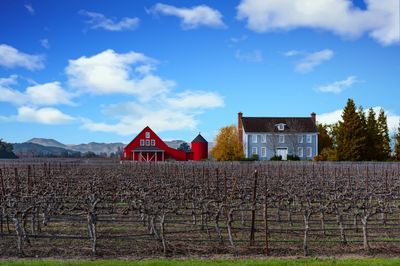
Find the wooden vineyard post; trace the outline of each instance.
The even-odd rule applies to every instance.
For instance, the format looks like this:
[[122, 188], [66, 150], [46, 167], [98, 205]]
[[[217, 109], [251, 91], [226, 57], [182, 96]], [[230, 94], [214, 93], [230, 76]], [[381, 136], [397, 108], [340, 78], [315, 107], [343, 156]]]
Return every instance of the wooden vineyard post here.
[[255, 233], [255, 221], [256, 205], [257, 187], [257, 181], [258, 173], [256, 169], [254, 172], [254, 181], [252, 202], [251, 219], [251, 228], [250, 237], [250, 241], [249, 245], [252, 246], [254, 246]]

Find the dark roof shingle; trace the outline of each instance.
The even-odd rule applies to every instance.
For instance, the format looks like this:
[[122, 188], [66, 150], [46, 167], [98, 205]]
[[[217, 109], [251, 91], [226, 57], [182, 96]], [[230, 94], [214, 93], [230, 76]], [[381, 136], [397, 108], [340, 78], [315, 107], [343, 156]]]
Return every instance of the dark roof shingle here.
[[284, 132], [295, 132], [314, 133], [318, 132], [317, 128], [311, 117], [243, 117], [242, 119], [244, 131], [247, 132], [279, 132], [276, 125], [281, 123], [286, 124]]
[[200, 135], [202, 134], [198, 134], [198, 136], [196, 138], [192, 140], [192, 143], [195, 142], [207, 143], [208, 142], [204, 139], [205, 138]]

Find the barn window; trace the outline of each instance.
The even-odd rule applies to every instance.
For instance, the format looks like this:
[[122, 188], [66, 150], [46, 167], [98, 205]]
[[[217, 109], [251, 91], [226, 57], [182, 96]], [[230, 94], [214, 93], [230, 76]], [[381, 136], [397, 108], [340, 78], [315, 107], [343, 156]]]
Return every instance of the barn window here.
[[285, 143], [285, 135], [279, 135], [279, 143]]
[[142, 138], [140, 141], [140, 146], [144, 146], [144, 140]]
[[150, 146], [150, 140], [146, 140], [146, 146]]
[[150, 132], [146, 132], [145, 135], [146, 138], [150, 138]]
[[153, 138], [151, 141], [151, 146], [155, 146], [155, 140]]

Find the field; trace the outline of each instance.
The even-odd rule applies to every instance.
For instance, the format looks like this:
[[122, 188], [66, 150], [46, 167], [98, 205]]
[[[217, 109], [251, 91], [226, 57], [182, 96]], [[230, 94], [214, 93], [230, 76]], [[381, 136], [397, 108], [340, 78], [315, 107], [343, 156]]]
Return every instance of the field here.
[[120, 163], [116, 161], [60, 160], [18, 161], [0, 161], [0, 250], [3, 258], [21, 256], [33, 257], [132, 258], [207, 256], [223, 255], [236, 256], [308, 256], [375, 255], [394, 256], [400, 253], [400, 164], [390, 163], [333, 163], [287, 162], [221, 163], [210, 162], [160, 163]]
[[165, 259], [132, 261], [126, 260], [62, 260], [12, 260], [0, 261], [0, 265], [15, 266], [51, 266], [55, 265], [60, 266], [73, 266], [77, 265], [98, 266], [117, 266], [121, 265], [132, 266], [194, 266], [208, 266], [212, 265], [223, 266], [287, 266], [296, 265], [319, 266], [335, 265], [336, 266], [360, 266], [379, 265], [383, 266], [390, 265], [400, 265], [400, 259], [367, 258], [359, 259], [353, 258], [351, 259], [280, 259], [219, 259], [211, 260], [207, 259], [203, 260], [197, 259], [186, 259], [182, 260], [176, 259]]

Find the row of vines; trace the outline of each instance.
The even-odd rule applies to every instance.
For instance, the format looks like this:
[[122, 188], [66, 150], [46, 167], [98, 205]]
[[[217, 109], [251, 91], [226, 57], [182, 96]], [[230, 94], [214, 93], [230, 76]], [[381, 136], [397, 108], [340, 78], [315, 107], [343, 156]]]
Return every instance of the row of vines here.
[[384, 247], [396, 250], [400, 243], [400, 164], [380, 163], [332, 163], [286, 162], [222, 163], [207, 162], [195, 163], [130, 163], [53, 160], [49, 161], [0, 161], [0, 253], [6, 256], [101, 255], [119, 256], [126, 255], [147, 256], [151, 255], [226, 254], [259, 253], [268, 255], [331, 254], [335, 252], [366, 252]]

